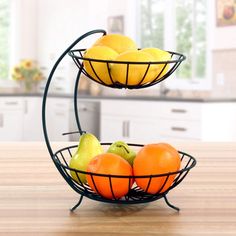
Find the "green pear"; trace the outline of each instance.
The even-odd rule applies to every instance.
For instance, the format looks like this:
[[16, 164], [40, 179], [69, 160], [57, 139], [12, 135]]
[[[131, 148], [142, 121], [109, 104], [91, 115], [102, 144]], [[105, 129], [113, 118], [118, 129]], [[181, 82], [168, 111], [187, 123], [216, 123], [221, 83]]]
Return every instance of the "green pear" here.
[[136, 156], [136, 155], [135, 151], [130, 148], [125, 142], [121, 141], [117, 141], [113, 143], [112, 143], [108, 150], [106, 151], [109, 153], [113, 153], [118, 155], [122, 157], [129, 162], [131, 166], [133, 165], [133, 161]]
[[[102, 146], [98, 140], [93, 134], [89, 133], [85, 133], [83, 134], [82, 134], [79, 141], [78, 148], [76, 152], [72, 157], [69, 164], [69, 167], [75, 169], [83, 171], [86, 171], [89, 163], [93, 157], [94, 157], [104, 152]], [[76, 173], [77, 172], [71, 170], [70, 173], [73, 179], [79, 183], [86, 183], [86, 175], [78, 172]]]

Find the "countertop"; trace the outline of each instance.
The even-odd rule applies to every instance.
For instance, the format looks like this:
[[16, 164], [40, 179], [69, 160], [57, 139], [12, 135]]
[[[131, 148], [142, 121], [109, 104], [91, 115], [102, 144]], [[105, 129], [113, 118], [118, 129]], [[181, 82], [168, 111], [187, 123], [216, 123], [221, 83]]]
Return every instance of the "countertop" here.
[[[129, 96], [123, 95], [120, 96], [116, 95], [98, 95], [96, 96], [88, 94], [78, 94], [78, 99], [87, 99], [98, 100], [105, 99], [126, 100], [132, 100], [153, 101], [165, 101], [170, 102], [174, 101], [185, 102], [202, 102], [206, 103], [208, 102], [212, 103], [217, 102], [236, 102], [236, 98], [220, 97], [222, 98], [208, 97], [204, 98], [198, 97], [183, 97], [163, 96], [164, 97], [156, 96], [149, 96], [141, 95], [143, 96], [137, 95], [139, 96], [133, 95], [127, 95]], [[41, 93], [0, 93], [0, 97], [17, 97], [15, 96], [22, 97], [41, 97], [44, 95]], [[52, 93], [47, 95], [49, 96], [47, 97], [64, 98], [68, 98], [72, 99], [73, 98], [73, 94], [60, 93]]]
[[[150, 203], [138, 205], [117, 205], [98, 202], [85, 198], [77, 210], [72, 213], [68, 210], [78, 201], [79, 196], [69, 186], [59, 174], [50, 158], [44, 143], [1, 143], [0, 145], [0, 160], [1, 164], [0, 179], [0, 235], [22, 236], [37, 235], [69, 236], [76, 235], [95, 236], [118, 235], [130, 236], [164, 235], [192, 235], [236, 235], [236, 143], [203, 143], [199, 142], [171, 143], [178, 149], [193, 155], [197, 160], [197, 164], [189, 173], [181, 184], [168, 193], [168, 200], [181, 209], [179, 213], [167, 206], [163, 199]], [[69, 143], [53, 143], [52, 145], [56, 150], [60, 147], [69, 146]]]

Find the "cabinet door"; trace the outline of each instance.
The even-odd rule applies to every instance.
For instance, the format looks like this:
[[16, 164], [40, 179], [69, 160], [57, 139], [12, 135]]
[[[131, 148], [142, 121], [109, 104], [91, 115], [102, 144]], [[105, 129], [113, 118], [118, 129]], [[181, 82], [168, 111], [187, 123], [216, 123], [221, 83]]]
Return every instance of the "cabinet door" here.
[[41, 117], [42, 102], [42, 98], [38, 97], [31, 97], [27, 98], [24, 98], [24, 113], [23, 132], [23, 140], [26, 141], [43, 141], [43, 135]]
[[163, 119], [161, 122], [162, 126], [161, 127], [161, 131], [162, 137], [166, 139], [167, 140], [186, 140], [184, 141], [199, 140], [200, 142], [201, 136], [201, 125], [200, 121], [196, 121], [178, 120], [173, 120]]
[[20, 110], [15, 110], [17, 111], [11, 110], [7, 110], [9, 111], [1, 111], [0, 114], [0, 141], [22, 141], [22, 126], [23, 120], [22, 111]]
[[0, 141], [20, 141], [22, 140], [22, 136], [23, 126], [22, 127], [23, 121], [23, 111], [22, 100], [19, 98], [8, 97], [10, 98], [1, 98], [0, 103]]
[[144, 143], [153, 142], [159, 139], [160, 135], [159, 122], [159, 116], [160, 110], [157, 103], [152, 102], [128, 101], [102, 101], [101, 122], [101, 134], [102, 140], [106, 141], [121, 140], [132, 143]]
[[122, 117], [104, 116], [106, 117], [102, 117], [101, 128], [102, 131], [101, 136], [102, 141], [108, 141], [106, 142], [121, 140], [132, 143], [143, 143], [156, 142], [159, 140], [160, 134], [160, 130], [158, 122], [152, 119], [141, 119], [130, 117]]
[[68, 99], [56, 98], [50, 98], [49, 97], [46, 111], [47, 113], [47, 120], [46, 118], [49, 138], [52, 141], [68, 141], [70, 136], [66, 135], [61, 135], [64, 133], [69, 132], [69, 101]]
[[142, 119], [134, 118], [130, 120], [128, 124], [128, 130], [130, 141], [137, 143], [145, 144], [150, 143], [154, 143], [160, 141], [160, 125], [157, 119], [148, 119], [150, 118]]
[[104, 142], [111, 142], [120, 140], [128, 142], [130, 140], [129, 125], [129, 120], [122, 117], [104, 116], [102, 116], [101, 121], [101, 141]]

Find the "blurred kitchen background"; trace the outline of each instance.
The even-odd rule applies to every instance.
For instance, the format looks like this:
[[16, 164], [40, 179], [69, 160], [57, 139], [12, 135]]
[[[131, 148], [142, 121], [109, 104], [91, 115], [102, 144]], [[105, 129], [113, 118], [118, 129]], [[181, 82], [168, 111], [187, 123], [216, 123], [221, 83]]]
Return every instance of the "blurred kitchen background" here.
[[[46, 81], [52, 67], [57, 59], [70, 44], [81, 35], [93, 29], [104, 29], [109, 33], [119, 33], [129, 36], [135, 40], [140, 48], [147, 47], [156, 47], [185, 54], [187, 58], [180, 66], [175, 74], [160, 84], [143, 90], [110, 89], [97, 84], [84, 77], [81, 80], [78, 90], [79, 115], [82, 129], [93, 133], [103, 141], [111, 141], [120, 140], [141, 143], [164, 141], [168, 142], [175, 141], [236, 141], [236, 16], [236, 2], [232, 0], [111, 0], [0, 0], [0, 141], [38, 141], [43, 140], [41, 120], [41, 111], [42, 95]], [[78, 71], [71, 58], [67, 56], [59, 66], [53, 78], [49, 91], [49, 96], [47, 100], [47, 124], [50, 141], [78, 141], [79, 134], [61, 135], [63, 133], [77, 130], [75, 119], [72, 97], [75, 79]], [[27, 87], [25, 78], [16, 78], [13, 72], [23, 59], [25, 66], [35, 64], [39, 70], [36, 74], [32, 75], [32, 83], [28, 81]], [[100, 34], [78, 43], [77, 48], [88, 48]]]

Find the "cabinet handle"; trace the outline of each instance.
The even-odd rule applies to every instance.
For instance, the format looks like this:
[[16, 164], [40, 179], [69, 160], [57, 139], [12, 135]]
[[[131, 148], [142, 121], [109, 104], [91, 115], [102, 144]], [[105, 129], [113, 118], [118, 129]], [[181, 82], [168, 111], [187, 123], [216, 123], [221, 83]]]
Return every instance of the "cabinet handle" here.
[[129, 121], [123, 121], [122, 126], [122, 136], [125, 137], [129, 137]]
[[176, 113], [186, 113], [188, 111], [184, 109], [177, 109], [173, 108], [175, 109], [171, 109], [171, 112]]
[[28, 112], [28, 104], [26, 100], [25, 99], [24, 108], [24, 113], [27, 114]]
[[130, 124], [129, 121], [123, 121], [122, 126], [122, 135], [123, 137], [127, 137], [128, 138], [130, 134], [129, 125]]
[[178, 131], [183, 132], [187, 131], [187, 129], [183, 127], [171, 127], [171, 130], [174, 131]]
[[16, 101], [8, 101], [4, 103], [6, 104], [4, 105], [10, 105], [10, 106], [14, 105], [18, 105], [18, 102]]
[[130, 123], [131, 122], [127, 121], [126, 132], [127, 136], [125, 137], [129, 137], [130, 133]]
[[0, 114], [0, 127], [3, 127], [4, 124], [3, 119], [3, 114]]
[[122, 124], [122, 136], [125, 137], [127, 136], [125, 136], [126, 134], [126, 128], [125, 130], [126, 125], [126, 121], [123, 121]]

